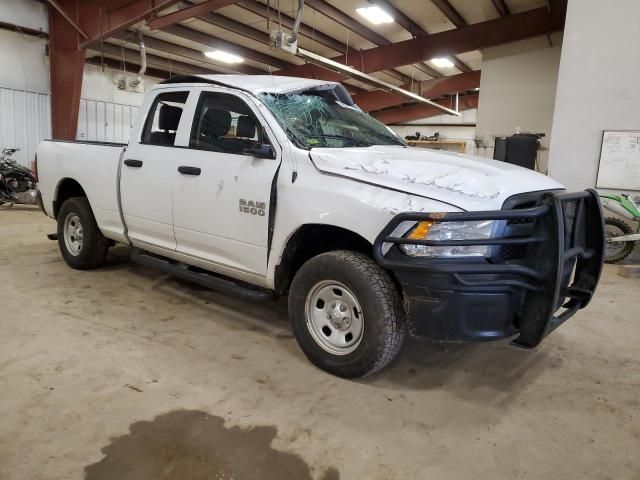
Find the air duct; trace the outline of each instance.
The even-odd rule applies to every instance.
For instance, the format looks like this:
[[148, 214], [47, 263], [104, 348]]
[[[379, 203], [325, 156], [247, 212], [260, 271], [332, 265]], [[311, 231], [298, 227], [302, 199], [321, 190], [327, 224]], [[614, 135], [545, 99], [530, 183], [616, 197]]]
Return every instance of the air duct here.
[[138, 73], [138, 77], [131, 82], [131, 86], [135, 88], [142, 85], [143, 81], [142, 76], [145, 74], [147, 66], [146, 55], [146, 49], [144, 41], [144, 37], [141, 31], [138, 31], [139, 44], [140, 54], [140, 69]]
[[289, 44], [293, 44], [297, 41], [297, 37], [302, 18], [304, 10], [304, 0], [299, 0], [299, 4], [298, 9], [292, 31], [291, 35], [287, 41]]

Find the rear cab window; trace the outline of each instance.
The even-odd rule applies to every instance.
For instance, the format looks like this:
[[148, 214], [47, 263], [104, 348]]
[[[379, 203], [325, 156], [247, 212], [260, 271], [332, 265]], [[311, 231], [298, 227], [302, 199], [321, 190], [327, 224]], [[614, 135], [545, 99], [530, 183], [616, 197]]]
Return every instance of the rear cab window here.
[[148, 113], [141, 136], [141, 143], [144, 144], [166, 146], [174, 146], [175, 142], [176, 134], [189, 93], [188, 91], [172, 91], [158, 94], [154, 100]]

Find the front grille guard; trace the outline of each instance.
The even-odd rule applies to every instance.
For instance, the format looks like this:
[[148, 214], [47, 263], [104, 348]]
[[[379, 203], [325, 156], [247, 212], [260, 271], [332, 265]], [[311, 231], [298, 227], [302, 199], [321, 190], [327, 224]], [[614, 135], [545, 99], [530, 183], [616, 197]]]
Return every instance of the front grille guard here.
[[[588, 304], [598, 283], [601, 273], [605, 239], [602, 212], [597, 192], [590, 189], [579, 193], [562, 193], [550, 192], [542, 194], [535, 205], [530, 208], [475, 212], [455, 212], [440, 214], [411, 212], [398, 214], [383, 230], [374, 243], [374, 256], [380, 265], [389, 270], [424, 270], [430, 273], [451, 274], [460, 285], [467, 287], [506, 287], [521, 288], [527, 291], [523, 306], [516, 321], [521, 333], [513, 343], [526, 348], [532, 348], [576, 312]], [[418, 222], [427, 220], [439, 222], [497, 220], [534, 221], [532, 232], [524, 236], [511, 236], [483, 239], [453, 240], [416, 240], [391, 235], [402, 222]], [[516, 263], [505, 262], [495, 258], [480, 260], [466, 258], [452, 259], [411, 257], [396, 251], [401, 244], [436, 246], [456, 246], [487, 245], [491, 246], [520, 245], [527, 246], [527, 254]], [[389, 243], [392, 248], [384, 252]], [[493, 275], [501, 275], [498, 280]]]

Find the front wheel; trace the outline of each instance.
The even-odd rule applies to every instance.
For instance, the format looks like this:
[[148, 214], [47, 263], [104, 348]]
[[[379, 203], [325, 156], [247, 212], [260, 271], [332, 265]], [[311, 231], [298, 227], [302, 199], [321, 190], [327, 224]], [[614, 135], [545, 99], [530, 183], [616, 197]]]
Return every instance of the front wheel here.
[[611, 217], [607, 217], [605, 220], [605, 228], [606, 238], [604, 262], [609, 264], [618, 263], [630, 255], [633, 251], [636, 243], [632, 241], [627, 242], [617, 241], [610, 241], [609, 239], [620, 236], [633, 234], [633, 229], [625, 222], [619, 219]]
[[370, 258], [360, 253], [349, 251], [335, 251], [319, 255], [306, 262], [297, 273], [291, 285], [289, 296], [289, 313], [294, 334], [301, 348], [310, 361], [320, 368], [338, 376], [348, 378], [364, 377], [382, 368], [392, 361], [400, 349], [405, 334], [405, 314], [400, 295], [396, 286], [390, 276]]
[[57, 217], [57, 233], [59, 249], [66, 263], [72, 268], [82, 270], [96, 268], [104, 263], [110, 242], [102, 234], [98, 227], [87, 198], [83, 197], [74, 197], [66, 200], [61, 207]]

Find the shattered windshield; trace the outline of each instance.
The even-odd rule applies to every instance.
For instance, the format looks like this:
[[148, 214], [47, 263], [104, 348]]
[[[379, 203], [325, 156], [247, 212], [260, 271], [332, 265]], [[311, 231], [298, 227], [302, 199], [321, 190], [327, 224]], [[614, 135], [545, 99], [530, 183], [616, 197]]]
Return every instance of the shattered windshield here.
[[260, 95], [261, 100], [267, 105], [286, 132], [291, 141], [299, 147], [308, 150], [317, 147], [339, 148], [348, 147], [366, 147], [374, 145], [405, 145], [404, 141], [397, 136], [393, 131], [356, 107], [343, 103], [331, 88], [321, 90], [309, 90], [296, 93], [282, 94], [264, 93]]

